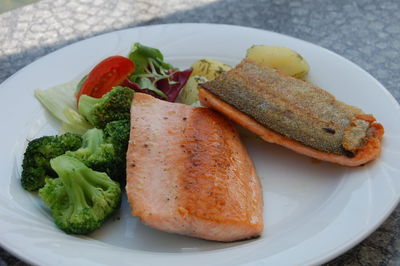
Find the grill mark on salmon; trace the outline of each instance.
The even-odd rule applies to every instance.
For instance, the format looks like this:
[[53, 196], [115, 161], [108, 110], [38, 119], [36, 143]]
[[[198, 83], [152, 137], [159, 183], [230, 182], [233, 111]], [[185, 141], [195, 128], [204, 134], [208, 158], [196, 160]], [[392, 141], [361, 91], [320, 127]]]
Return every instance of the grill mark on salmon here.
[[215, 241], [231, 241], [255, 237], [261, 234], [263, 227], [261, 187], [253, 165], [235, 129], [228, 120], [210, 109], [194, 107], [162, 101], [148, 95], [137, 93], [134, 97], [131, 112], [131, 121], [132, 127], [127, 155], [127, 193], [133, 215], [138, 216], [146, 224], [163, 231], [182, 234]]
[[222, 74], [212, 81], [201, 84], [201, 86], [246, 115], [254, 119], [260, 124], [277, 133], [320, 151], [339, 155], [354, 156], [364, 143], [371, 123], [359, 118], [365, 114], [359, 109], [336, 100], [334, 96], [320, 88], [303, 81], [282, 74], [273, 69], [260, 66], [249, 60], [245, 59], [233, 69]]

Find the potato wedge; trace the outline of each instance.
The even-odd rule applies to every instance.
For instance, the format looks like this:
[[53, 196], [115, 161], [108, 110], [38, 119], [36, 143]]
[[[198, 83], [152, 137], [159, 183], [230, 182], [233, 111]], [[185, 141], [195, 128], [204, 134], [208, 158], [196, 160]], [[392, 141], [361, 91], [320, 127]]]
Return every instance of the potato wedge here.
[[254, 45], [247, 50], [246, 58], [250, 59], [259, 64], [265, 66], [273, 68], [285, 74], [298, 78], [304, 78], [308, 74], [309, 70], [309, 66], [306, 60], [298, 53], [293, 50], [286, 47], [275, 46], [261, 45]]
[[192, 76], [202, 76], [208, 79], [209, 80], [211, 80], [215, 78], [222, 73], [231, 69], [232, 67], [219, 61], [213, 59], [209, 59], [208, 58], [204, 59], [201, 59], [193, 63], [192, 67], [193, 71], [191, 75]]

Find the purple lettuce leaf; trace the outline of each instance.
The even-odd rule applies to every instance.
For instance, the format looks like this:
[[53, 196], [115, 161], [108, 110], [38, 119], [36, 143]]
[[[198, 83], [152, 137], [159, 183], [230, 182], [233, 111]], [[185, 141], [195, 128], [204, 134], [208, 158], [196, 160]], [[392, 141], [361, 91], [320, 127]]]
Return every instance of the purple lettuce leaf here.
[[174, 102], [178, 96], [182, 88], [183, 88], [192, 72], [192, 68], [182, 71], [171, 70], [166, 73], [170, 78], [164, 78], [157, 81], [154, 84], [157, 89], [162, 92], [162, 94], [158, 93], [154, 90], [144, 89], [140, 87], [140, 85], [128, 79], [127, 79], [120, 85], [123, 86], [128, 87], [134, 90], [134, 91], [151, 95], [154, 97], [171, 102]]

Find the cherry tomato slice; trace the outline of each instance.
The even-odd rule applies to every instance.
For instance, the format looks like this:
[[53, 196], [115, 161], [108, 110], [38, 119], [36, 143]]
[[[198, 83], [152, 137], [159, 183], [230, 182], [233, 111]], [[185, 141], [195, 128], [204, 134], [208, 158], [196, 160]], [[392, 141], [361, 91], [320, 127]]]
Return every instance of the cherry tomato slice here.
[[135, 64], [129, 59], [125, 57], [121, 56], [112, 56], [105, 59], [95, 66], [92, 70], [88, 75], [81, 88], [77, 96], [78, 101], [80, 96], [84, 94], [96, 98], [100, 98], [114, 87], [122, 83], [130, 74], [134, 72]]

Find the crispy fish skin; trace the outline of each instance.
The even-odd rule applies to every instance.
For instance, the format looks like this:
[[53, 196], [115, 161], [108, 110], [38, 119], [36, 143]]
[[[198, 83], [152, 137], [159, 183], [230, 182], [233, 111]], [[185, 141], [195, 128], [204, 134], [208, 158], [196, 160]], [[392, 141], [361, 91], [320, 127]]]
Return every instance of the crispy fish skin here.
[[298, 153], [320, 160], [335, 163], [346, 166], [359, 166], [367, 163], [375, 159], [380, 155], [381, 149], [381, 142], [384, 132], [383, 126], [375, 121], [372, 116], [365, 115], [362, 119], [369, 122], [371, 126], [367, 133], [367, 138], [364, 144], [357, 152], [354, 157], [348, 157], [345, 155], [339, 155], [320, 151], [305, 145], [299, 142], [284, 136], [269, 129], [242, 112], [239, 111], [202, 87], [199, 87], [199, 99], [203, 105], [218, 111], [244, 127], [259, 136], [264, 140], [268, 142], [277, 144], [292, 150]]
[[241, 63], [231, 70], [224, 73], [213, 80], [200, 85], [238, 110], [248, 115], [264, 126], [284, 136], [320, 151], [339, 155], [354, 156], [364, 143], [370, 126], [370, 122], [358, 118], [365, 116], [362, 110], [339, 101], [334, 96], [320, 88], [301, 80], [284, 75], [271, 68], [263, 67], [245, 58]]

